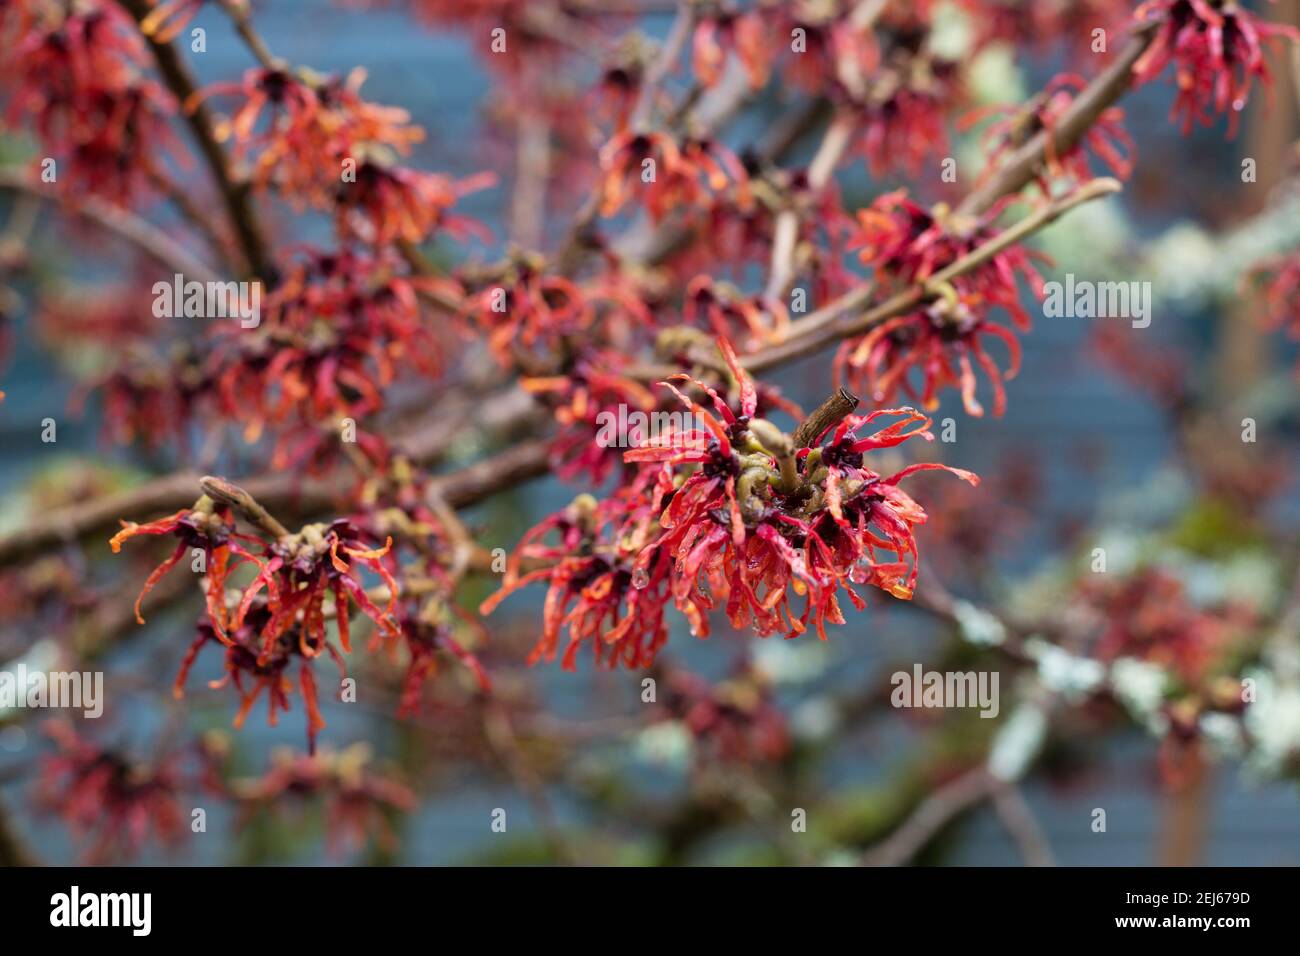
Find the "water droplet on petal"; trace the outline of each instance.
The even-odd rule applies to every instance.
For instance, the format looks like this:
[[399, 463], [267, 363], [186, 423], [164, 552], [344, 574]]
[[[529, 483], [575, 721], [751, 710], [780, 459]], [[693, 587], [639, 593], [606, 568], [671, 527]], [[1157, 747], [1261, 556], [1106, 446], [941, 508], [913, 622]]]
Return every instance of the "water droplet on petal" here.
[[851, 568], [849, 576], [853, 583], [861, 585], [866, 583], [868, 575], [866, 569], [860, 564], [856, 564]]
[[643, 589], [649, 585], [649, 575], [647, 570], [643, 567], [637, 567], [633, 570], [631, 582], [634, 588], [638, 589]]

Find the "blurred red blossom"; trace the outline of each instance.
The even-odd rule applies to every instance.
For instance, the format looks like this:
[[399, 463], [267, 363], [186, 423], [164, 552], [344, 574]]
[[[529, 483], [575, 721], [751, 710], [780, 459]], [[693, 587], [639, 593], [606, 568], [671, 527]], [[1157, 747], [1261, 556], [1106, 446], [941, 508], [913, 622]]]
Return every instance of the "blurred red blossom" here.
[[57, 748], [55, 753], [43, 759], [35, 797], [38, 806], [63, 818], [72, 830], [89, 841], [83, 851], [84, 862], [92, 865], [134, 857], [151, 841], [169, 847], [186, 836], [185, 813], [179, 801], [182, 779], [177, 763], [169, 757], [152, 766], [131, 761], [120, 753], [100, 747], [78, 733], [70, 723], [52, 720], [45, 727]]
[[1270, 77], [1263, 46], [1270, 39], [1300, 40], [1300, 34], [1294, 26], [1266, 22], [1234, 0], [1147, 0], [1134, 11], [1136, 21], [1155, 23], [1156, 37], [1132, 69], [1139, 84], [1155, 79], [1173, 62], [1178, 90], [1170, 116], [1181, 116], [1183, 133], [1189, 133], [1195, 121], [1209, 126], [1217, 115], [1228, 114], [1228, 135], [1233, 137], [1256, 78], [1268, 85]]

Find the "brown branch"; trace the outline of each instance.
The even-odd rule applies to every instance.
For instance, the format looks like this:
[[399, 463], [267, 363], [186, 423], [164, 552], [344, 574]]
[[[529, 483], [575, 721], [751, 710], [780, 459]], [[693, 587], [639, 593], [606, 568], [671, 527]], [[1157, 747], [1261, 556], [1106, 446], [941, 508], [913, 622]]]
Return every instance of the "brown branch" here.
[[[250, 274], [265, 281], [270, 280], [272, 269], [267, 243], [253, 208], [250, 183], [234, 178], [227, 156], [215, 138], [211, 114], [205, 102], [191, 100], [198, 88], [194, 76], [171, 42], [160, 42], [153, 37], [146, 37], [163, 80], [179, 102], [209, 170], [220, 191], [227, 212], [232, 222]], [[138, 23], [153, 9], [147, 0], [117, 0]]]
[[793, 436], [793, 444], [795, 449], [810, 447], [830, 428], [836, 425], [851, 413], [858, 406], [860, 399], [842, 387], [830, 396], [799, 425]]
[[550, 128], [546, 118], [534, 110], [526, 110], [517, 123], [516, 182], [512, 198], [511, 221], [512, 236], [515, 242], [527, 248], [537, 248], [542, 239], [546, 204], [547, 185], [550, 177]]
[[[1060, 155], [1074, 146], [1098, 118], [1127, 92], [1133, 82], [1132, 68], [1153, 40], [1159, 20], [1137, 26], [1129, 42], [1110, 66], [1091, 82], [1074, 100], [1058, 120], [1053, 123], [1050, 135], [1054, 137], [1055, 155]], [[1044, 129], [1017, 150], [991, 180], [968, 195], [956, 209], [958, 215], [977, 216], [988, 210], [1002, 197], [1016, 193], [1033, 181], [1044, 163], [1049, 132]]]
[[[183, 470], [148, 481], [136, 487], [88, 501], [52, 509], [32, 519], [27, 525], [0, 536], [0, 566], [5, 566], [48, 549], [112, 531], [121, 519], [144, 518], [190, 506], [198, 498], [200, 474]], [[440, 409], [438, 419], [397, 439], [395, 444], [420, 466], [434, 465], [461, 436], [474, 429], [465, 423], [473, 415], [476, 425], [492, 429], [537, 423], [532, 397], [519, 390], [512, 390], [485, 400], [471, 395]], [[258, 475], [240, 482], [244, 489], [269, 509], [301, 515], [326, 511], [347, 494], [351, 483], [343, 479], [314, 479], [284, 471]], [[461, 507], [485, 497], [492, 489], [492, 471], [499, 467], [503, 475], [519, 480], [541, 474], [545, 467], [545, 456], [526, 442], [458, 472], [432, 479], [450, 504]], [[534, 448], [530, 454], [519, 449]]]
[[864, 866], [894, 866], [906, 864], [930, 842], [936, 834], [957, 817], [993, 795], [1001, 783], [981, 765], [942, 787], [922, 802], [909, 818], [885, 840], [862, 856], [860, 863]]
[[1004, 826], [1015, 842], [1026, 865], [1035, 867], [1054, 866], [1055, 862], [1046, 836], [1018, 787], [1008, 785], [997, 788], [993, 796], [993, 806]]
[[866, 304], [873, 290], [870, 285], [862, 285], [791, 325], [786, 341], [741, 357], [742, 364], [751, 372], [761, 372], [813, 353], [843, 338], [861, 334], [890, 319], [911, 311], [935, 295], [938, 287], [979, 267], [1000, 252], [1046, 226], [1078, 205], [1118, 191], [1122, 187], [1115, 179], [1101, 178], [1086, 184], [1068, 196], [1048, 203], [989, 241], [933, 275], [925, 282], [911, 286], [856, 317], [854, 312]]
[[[1120, 185], [1113, 180], [1099, 179], [1078, 189], [1074, 194], [1046, 205], [979, 248], [934, 275], [926, 284], [913, 286], [854, 319], [847, 314], [858, 300], [866, 300], [871, 287], [860, 287], [794, 325], [808, 330], [784, 342], [741, 358], [746, 368], [756, 373], [815, 351], [842, 337], [860, 333], [923, 302], [935, 284], [947, 282], [984, 263], [995, 254], [1059, 217], [1082, 202], [1116, 191]], [[192, 502], [199, 475], [181, 473], [122, 494], [53, 511], [25, 528], [0, 537], [0, 567], [41, 549], [113, 526], [117, 519], [141, 512], [150, 503], [155, 511], [174, 510]], [[449, 488], [462, 489], [446, 495], [448, 502], [457, 507], [456, 493], [475, 501], [516, 482], [503, 480], [501, 474], [513, 473], [519, 481], [546, 472], [545, 443], [518, 445], [491, 459], [445, 477]], [[244, 486], [263, 502], [297, 502], [302, 510], [322, 510], [343, 492], [339, 485], [299, 480], [297, 476], [283, 473], [261, 477], [265, 490], [247, 481]], [[678, 369], [638, 369], [637, 374], [658, 379]]]
[[245, 489], [222, 478], [213, 476], [204, 476], [199, 481], [199, 486], [203, 493], [215, 501], [233, 508], [248, 521], [273, 539], [289, 538], [290, 532], [276, 519]]
[[679, 59], [690, 37], [695, 25], [695, 8], [691, 0], [684, 0], [679, 5], [676, 16], [659, 55], [646, 72], [636, 104], [629, 120], [629, 127], [633, 130], [642, 130], [649, 121], [658, 92]]
[[220, 277], [214, 269], [188, 252], [170, 236], [137, 215], [92, 196], [71, 198], [44, 187], [19, 169], [0, 169], [0, 188], [45, 200], [126, 241], [167, 270], [181, 273], [198, 281], [218, 281]]
[[286, 68], [284, 62], [274, 56], [253, 26], [250, 15], [248, 3], [244, 0], [220, 0], [220, 5], [232, 21], [237, 32], [254, 57], [263, 68], [273, 70]]
[[[868, 302], [873, 289], [865, 284], [793, 324], [789, 340], [741, 359], [750, 372], [761, 372], [814, 352], [846, 335], [856, 334], [918, 305], [936, 282], [948, 281], [984, 262], [993, 252], [1045, 225], [1078, 203], [1101, 194], [1086, 187], [1068, 198], [1049, 204], [1005, 232], [993, 242], [948, 267], [923, 286], [911, 287], [852, 320], [848, 315]], [[179, 508], [190, 502], [199, 476], [189, 472], [162, 477], [141, 487], [95, 501], [54, 510], [21, 529], [0, 537], [0, 567], [49, 547], [111, 528], [122, 515]], [[545, 449], [541, 443], [515, 446], [495, 457], [443, 478], [448, 502], [457, 507], [510, 485], [501, 475], [529, 478], [546, 472]], [[1128, 88], [1132, 63], [1150, 41], [1151, 25], [1141, 28], [1117, 61], [1081, 93], [1056, 128], [1058, 149], [1071, 142]], [[980, 189], [958, 207], [959, 214], [977, 214], [1006, 192], [1024, 187], [1045, 153], [1046, 137], [1038, 136], [1024, 146], [993, 181]], [[272, 506], [289, 500], [304, 506], [326, 507], [337, 489], [319, 482], [299, 481], [296, 476], [280, 474], [244, 482], [247, 489]], [[678, 369], [642, 368], [637, 373], [653, 381]], [[158, 59], [184, 69], [170, 46], [162, 46]], [[1111, 192], [1119, 186], [1112, 180], [1096, 180], [1091, 188]], [[141, 0], [121, 0], [138, 16], [143, 7]], [[210, 128], [205, 113], [191, 119], [206, 133]]]
[[[843, 338], [861, 334], [890, 319], [907, 313], [935, 296], [943, 285], [979, 267], [1005, 249], [1041, 229], [1080, 204], [1117, 192], [1122, 188], [1117, 180], [1105, 177], [1093, 180], [1066, 196], [1046, 204], [971, 252], [950, 264], [923, 282], [911, 286], [862, 313], [856, 311], [866, 306], [874, 289], [866, 282], [791, 325], [786, 340], [740, 357], [741, 364], [751, 373], [760, 373], [818, 351]], [[628, 373], [644, 380], [657, 381], [680, 370], [664, 366], [633, 366]]]

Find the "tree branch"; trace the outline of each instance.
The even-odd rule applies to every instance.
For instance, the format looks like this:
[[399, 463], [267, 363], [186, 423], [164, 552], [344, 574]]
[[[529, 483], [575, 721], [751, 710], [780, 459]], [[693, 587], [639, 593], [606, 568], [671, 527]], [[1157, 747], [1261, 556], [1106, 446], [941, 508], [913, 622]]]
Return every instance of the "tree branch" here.
[[[144, 36], [151, 49], [163, 80], [177, 98], [206, 163], [219, 189], [228, 214], [233, 224], [250, 274], [267, 282], [272, 276], [272, 266], [265, 238], [253, 208], [250, 185], [247, 181], [236, 181], [226, 155], [216, 140], [210, 113], [205, 103], [190, 101], [198, 88], [192, 73], [171, 42], [159, 42], [154, 37]], [[152, 9], [147, 0], [117, 0], [137, 22], [143, 20]]]

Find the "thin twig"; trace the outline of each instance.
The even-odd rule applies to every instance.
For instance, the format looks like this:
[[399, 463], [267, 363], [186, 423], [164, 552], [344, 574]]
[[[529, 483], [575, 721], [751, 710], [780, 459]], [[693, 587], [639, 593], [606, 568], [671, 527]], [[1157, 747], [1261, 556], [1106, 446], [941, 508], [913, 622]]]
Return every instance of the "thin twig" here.
[[[265, 281], [271, 278], [272, 270], [268, 247], [261, 225], [254, 211], [249, 182], [235, 178], [226, 155], [216, 139], [211, 115], [205, 103], [194, 98], [198, 88], [194, 76], [171, 42], [161, 42], [153, 37], [144, 37], [151, 49], [163, 80], [182, 106], [186, 119], [212, 176], [217, 185], [239, 241], [250, 274]], [[151, 12], [152, 7], [148, 0], [118, 0], [139, 23]]]
[[1031, 809], [1017, 786], [1008, 785], [996, 789], [993, 795], [993, 806], [1003, 824], [1015, 842], [1026, 865], [1036, 867], [1054, 866], [1055, 861], [1046, 837]]
[[863, 855], [859, 863], [864, 866], [894, 866], [906, 864], [930, 842], [936, 834], [957, 817], [991, 796], [1001, 784], [981, 765], [943, 786], [924, 800], [906, 821], [885, 840]]
[[[1137, 26], [1130, 41], [1111, 65], [1081, 91], [1061, 116], [1052, 125], [1050, 135], [1054, 137], [1054, 155], [1061, 155], [1075, 145], [1093, 123], [1129, 89], [1133, 81], [1132, 68], [1154, 38], [1159, 20]], [[1009, 158], [994, 178], [968, 195], [956, 209], [957, 215], [977, 216], [985, 212], [1004, 196], [1016, 193], [1034, 180], [1047, 155], [1048, 131], [1043, 130], [1029, 140]]]
[[6, 168], [0, 170], [0, 188], [45, 200], [126, 241], [167, 270], [204, 282], [221, 280], [216, 270], [185, 250], [176, 240], [137, 215], [93, 196], [70, 198], [43, 186], [21, 170]]
[[512, 200], [511, 220], [513, 240], [525, 248], [536, 248], [541, 244], [545, 214], [547, 185], [550, 175], [550, 127], [544, 115], [537, 109], [524, 109], [517, 125], [516, 181]]

